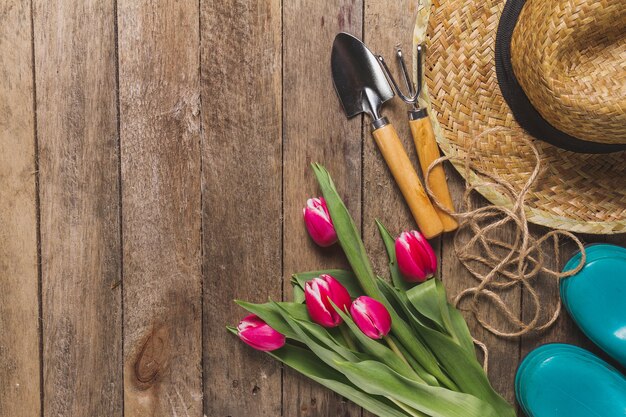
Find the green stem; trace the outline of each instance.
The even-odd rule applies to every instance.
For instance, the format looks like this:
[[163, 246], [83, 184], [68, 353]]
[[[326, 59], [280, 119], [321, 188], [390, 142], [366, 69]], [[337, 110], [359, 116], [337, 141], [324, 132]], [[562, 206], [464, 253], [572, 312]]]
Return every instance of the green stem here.
[[428, 384], [432, 386], [441, 386], [438, 380], [432, 375], [425, 370], [423, 366], [421, 366], [417, 360], [411, 356], [409, 352], [395, 339], [391, 336], [390, 336], [398, 348], [407, 360], [412, 368], [420, 378], [421, 378]]
[[393, 340], [388, 336], [384, 336], [383, 338], [388, 345], [391, 349], [404, 363], [410, 367], [411, 367], [409, 363], [403, 354]]
[[356, 345], [355, 345], [351, 335], [346, 325], [342, 323], [339, 327], [341, 333], [344, 339], [344, 340], [350, 349], [354, 351], [357, 351]]

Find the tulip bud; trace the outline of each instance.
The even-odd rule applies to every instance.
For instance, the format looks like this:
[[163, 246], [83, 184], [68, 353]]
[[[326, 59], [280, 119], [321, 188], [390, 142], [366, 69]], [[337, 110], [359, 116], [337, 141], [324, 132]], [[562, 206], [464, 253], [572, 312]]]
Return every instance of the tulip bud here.
[[326, 274], [323, 274], [319, 277], [309, 281], [305, 285], [305, 299], [308, 312], [313, 321], [325, 327], [335, 327], [342, 323], [342, 319], [335, 309], [332, 304], [333, 303], [340, 309], [346, 311], [351, 301], [350, 295], [344, 286], [331, 276]]
[[388, 311], [384, 305], [378, 301], [370, 297], [365, 296], [361, 296], [354, 301], [350, 308], [350, 313], [354, 321], [365, 335], [373, 339], [380, 339], [387, 335], [391, 328], [391, 317]]
[[431, 246], [421, 233], [417, 231], [411, 231], [409, 232], [404, 232], [395, 240], [395, 249], [398, 266], [400, 271], [408, 282], [423, 282], [428, 278], [432, 277], [437, 268], [437, 258]]
[[286, 341], [285, 336], [275, 330], [257, 316], [252, 314], [242, 319], [237, 328], [239, 338], [244, 342], [254, 348], [261, 351], [272, 351], [280, 348], [284, 346]]
[[307, 200], [307, 205], [303, 210], [303, 214], [306, 227], [311, 237], [319, 246], [326, 247], [334, 244], [337, 240], [337, 235], [328, 211], [326, 203], [323, 197], [311, 198]]

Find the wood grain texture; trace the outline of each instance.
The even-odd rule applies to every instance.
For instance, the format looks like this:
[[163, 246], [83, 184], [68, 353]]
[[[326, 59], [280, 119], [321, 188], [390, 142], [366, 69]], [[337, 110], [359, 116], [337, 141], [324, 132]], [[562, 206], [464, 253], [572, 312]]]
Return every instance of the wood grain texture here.
[[[459, 307], [468, 323], [472, 336], [476, 339], [486, 344], [489, 350], [489, 368], [488, 377], [494, 389], [510, 403], [514, 404], [514, 380], [517, 363], [519, 359], [519, 338], [507, 339], [498, 337], [483, 329], [473, 316], [468, 307], [469, 301], [465, 303], [462, 301]], [[479, 283], [472, 278], [467, 270], [461, 265], [456, 256], [453, 243], [454, 233], [444, 236], [442, 243], [442, 278], [448, 292], [449, 299], [454, 299], [458, 293], [467, 288], [475, 286]], [[463, 180], [451, 166], [447, 164], [445, 166], [451, 193], [458, 207], [465, 189]], [[483, 304], [480, 315], [498, 329], [511, 329], [494, 306]], [[513, 287], [507, 292], [502, 294], [503, 301], [511, 308], [512, 313], [519, 317], [521, 313], [521, 296], [519, 287]], [[503, 241], [512, 241], [513, 228], [503, 225], [493, 236]], [[475, 192], [472, 198], [474, 207], [486, 205], [487, 201]], [[460, 232], [462, 241], [467, 241], [472, 236], [465, 230]], [[477, 355], [482, 362], [482, 354]], [[466, 209], [461, 206], [460, 210]]]
[[[339, 248], [322, 249], [316, 246], [308, 236], [302, 220], [302, 211], [307, 198], [320, 195], [310, 163], [321, 162], [330, 172], [357, 225], [361, 218], [361, 159], [361, 128], [360, 117], [347, 121], [333, 87], [330, 71], [330, 56], [333, 39], [339, 30], [359, 34], [362, 26], [362, 4], [360, 0], [338, 0], [310, 1], [297, 0], [283, 2], [283, 55], [284, 173], [283, 177], [284, 197], [283, 257], [284, 261], [283, 281], [286, 299], [291, 297], [290, 277], [292, 273], [320, 268], [346, 265]], [[292, 417], [303, 416], [359, 416], [360, 409], [337, 395], [286, 368], [283, 386], [283, 415]]]
[[[366, 119], [363, 142], [363, 230], [364, 240], [376, 272], [382, 276], [389, 276], [386, 252], [374, 220], [379, 219], [394, 236], [405, 230], [416, 229], [416, 223], [379, 150], [371, 134], [371, 121]], [[398, 76], [395, 60], [395, 45], [402, 44], [406, 53], [410, 52], [412, 30], [418, 0], [402, 0], [393, 2], [367, 1], [365, 5], [364, 40], [373, 53], [384, 55], [393, 73]], [[410, 134], [407, 113], [408, 108], [403, 102], [396, 98], [385, 103], [382, 112], [394, 126], [414, 168], [419, 172], [419, 163]], [[430, 242], [438, 246], [439, 239]]]
[[46, 1], [34, 1], [36, 99], [40, 171], [43, 350], [43, 416], [122, 416], [121, 343], [121, 293], [116, 284], [120, 279], [120, 260], [117, 109], [116, 100], [114, 10], [112, 3], [59, 1], [53, 4]]
[[122, 1], [118, 3], [120, 124], [121, 144], [122, 200], [124, 336], [124, 412], [125, 417], [146, 416], [173, 416], [202, 417], [202, 388], [201, 223], [199, 89], [199, 11], [197, 2], [147, 1]]
[[40, 404], [39, 302], [37, 252], [37, 233], [35, 139], [33, 99], [32, 31], [30, 1], [10, 1], [0, 4], [0, 220], [0, 382], [0, 416], [40, 416]]
[[[394, 234], [417, 227], [362, 117], [346, 120], [332, 85], [329, 60], [333, 37], [342, 30], [363, 38], [373, 51], [385, 55], [396, 77], [395, 46], [401, 44], [408, 58], [418, 0], [322, 0], [251, 0], [182, 2], [170, 0], [44, 1], [7, 0], [0, 5], [0, 382], [0, 417], [77, 416], [258, 417], [373, 417], [357, 406], [238, 341], [223, 328], [235, 324], [245, 313], [231, 301], [236, 298], [257, 301], [291, 297], [290, 275], [296, 271], [347, 266], [340, 248], [319, 249], [308, 237], [300, 214], [307, 198], [320, 195], [310, 164], [318, 161], [328, 168], [358, 225], [377, 274], [388, 276], [387, 257], [374, 221], [378, 217]], [[484, 332], [468, 315], [473, 335], [487, 343], [491, 352], [489, 376], [497, 391], [513, 402], [513, 382], [519, 359], [540, 344], [559, 341], [579, 345], [614, 363], [586, 338], [564, 311], [554, 328], [540, 334], [507, 341]], [[443, 279], [451, 297], [473, 283], [456, 259], [450, 234], [431, 242], [439, 255]], [[396, 98], [385, 104], [383, 112], [395, 126], [415, 168], [420, 167], [409, 130], [406, 105]], [[531, 313], [527, 299], [516, 290], [506, 296], [526, 320]], [[459, 176], [446, 165], [452, 197], [458, 205], [464, 186]], [[563, 241], [559, 260], [546, 251], [550, 267], [561, 267], [576, 248]], [[558, 290], [551, 277], [539, 278], [541, 297], [554, 301]], [[608, 242], [626, 246], [626, 235], [608, 237], [581, 236], [587, 243]], [[533, 235], [546, 231], [533, 225]]]
[[[363, 239], [377, 275], [389, 277], [387, 254], [374, 219], [379, 219], [388, 229], [392, 235], [397, 236], [401, 231], [415, 229], [417, 225], [377, 146], [371, 133], [371, 121], [366, 118], [363, 139]], [[363, 40], [374, 53], [384, 55], [394, 75], [398, 78], [399, 72], [395, 60], [395, 45], [403, 45], [405, 53], [410, 54], [413, 26], [418, 0], [400, 0], [392, 2], [366, 1], [365, 7]], [[419, 164], [410, 133], [407, 115], [408, 106], [396, 98], [385, 103], [382, 112], [394, 126], [412, 164], [420, 176]], [[441, 237], [430, 240], [438, 254]], [[374, 417], [371, 413], [364, 411], [363, 417]]]
[[278, 416], [281, 412], [281, 365], [262, 352], [256, 352], [225, 330], [226, 325], [235, 325], [247, 313], [233, 303], [234, 298], [265, 303], [269, 298], [280, 300], [282, 292], [281, 268], [282, 108], [281, 63], [282, 27], [280, 1], [234, 1], [206, 0], [201, 5], [202, 73], [203, 164], [204, 304], [204, 369], [205, 415], [210, 416]]

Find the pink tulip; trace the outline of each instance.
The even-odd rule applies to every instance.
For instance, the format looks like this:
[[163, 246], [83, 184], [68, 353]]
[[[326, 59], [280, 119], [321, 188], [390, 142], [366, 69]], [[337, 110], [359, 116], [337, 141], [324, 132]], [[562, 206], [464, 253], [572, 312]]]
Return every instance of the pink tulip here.
[[417, 231], [411, 231], [409, 232], [404, 232], [395, 240], [395, 248], [397, 261], [400, 271], [408, 282], [422, 282], [431, 277], [432, 277], [437, 268], [437, 258], [431, 246], [421, 233]]
[[347, 311], [351, 301], [350, 295], [344, 286], [331, 276], [326, 274], [323, 274], [319, 277], [309, 281], [305, 285], [305, 299], [308, 312], [313, 321], [325, 327], [335, 327], [342, 323], [342, 319], [333, 307], [332, 303], [342, 310]]
[[354, 301], [350, 308], [350, 313], [354, 321], [364, 334], [373, 339], [380, 339], [387, 335], [391, 328], [391, 317], [388, 311], [384, 305], [375, 299], [365, 296], [361, 296]]
[[311, 237], [319, 246], [326, 247], [336, 243], [337, 239], [337, 235], [328, 211], [326, 203], [323, 197], [311, 198], [307, 200], [307, 205], [303, 210], [303, 214], [306, 227]]
[[286, 341], [285, 336], [275, 330], [257, 316], [252, 314], [242, 319], [237, 328], [240, 339], [247, 344], [256, 349], [262, 351], [272, 351], [280, 348], [284, 346]]

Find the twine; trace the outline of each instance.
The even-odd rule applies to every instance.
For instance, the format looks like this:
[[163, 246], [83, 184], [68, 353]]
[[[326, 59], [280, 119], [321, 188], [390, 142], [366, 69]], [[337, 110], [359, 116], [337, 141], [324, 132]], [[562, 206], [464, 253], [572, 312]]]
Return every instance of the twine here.
[[[540, 321], [544, 309], [535, 286], [537, 277], [542, 273], [554, 277], [557, 284], [561, 278], [572, 276], [582, 269], [587, 259], [583, 244], [574, 234], [563, 230], [553, 230], [534, 238], [529, 231], [525, 203], [526, 196], [541, 173], [541, 160], [536, 146], [522, 134], [519, 138], [528, 145], [535, 157], [535, 166], [521, 190], [517, 190], [506, 180], [488, 172], [481, 171], [471, 162], [474, 144], [482, 137], [492, 133], [504, 131], [520, 133], [504, 127], [495, 127], [481, 132], [471, 143], [464, 158], [444, 156], [434, 161], [429, 167], [425, 176], [426, 191], [436, 206], [457, 219], [459, 226], [454, 237], [454, 250], [460, 262], [479, 284], [459, 292], [453, 302], [456, 308], [464, 297], [469, 299], [471, 314], [483, 328], [495, 335], [504, 338], [513, 338], [547, 329], [555, 323], [561, 313], [561, 304], [559, 299], [549, 305], [552, 312], [544, 322]], [[464, 163], [466, 173], [472, 169], [484, 179], [472, 185], [466, 179], [466, 190], [463, 196], [465, 211], [455, 213], [447, 209], [435, 196], [429, 186], [430, 173], [435, 166], [449, 160], [457, 160]], [[566, 238], [577, 244], [582, 259], [574, 269], [564, 272], [546, 267], [543, 246], [552, 241], [554, 259], [559, 259], [560, 238]], [[490, 205], [474, 208], [471, 199], [471, 192], [480, 187], [494, 187], [511, 199], [510, 207]], [[514, 287], [520, 287], [529, 294], [533, 311], [532, 318], [524, 322], [514, 312], [520, 305], [509, 306], [502, 295]], [[482, 299], [494, 305], [508, 329], [499, 328], [480, 315]], [[494, 232], [513, 225], [512, 241], [501, 240], [493, 236]], [[488, 351], [484, 343], [474, 340], [484, 353], [485, 370], [487, 369]], [[470, 231], [470, 238], [467, 242], [462, 237], [464, 231]]]

